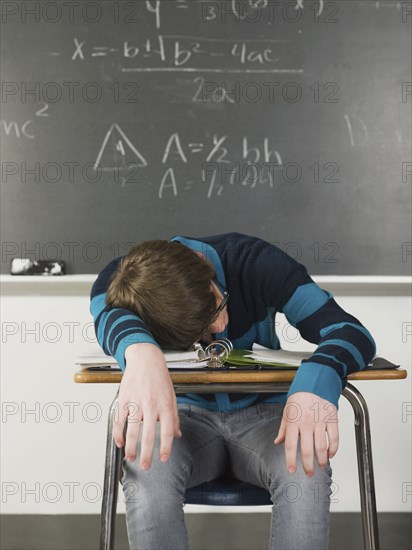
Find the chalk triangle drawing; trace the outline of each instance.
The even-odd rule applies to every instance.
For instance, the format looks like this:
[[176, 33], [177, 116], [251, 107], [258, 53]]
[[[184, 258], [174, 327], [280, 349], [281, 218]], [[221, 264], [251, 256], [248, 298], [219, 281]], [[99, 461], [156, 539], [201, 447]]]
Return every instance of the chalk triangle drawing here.
[[94, 169], [107, 170], [115, 170], [124, 168], [125, 166], [130, 167], [131, 165], [140, 166], [147, 166], [147, 161], [143, 156], [136, 148], [120, 127], [118, 124], [112, 124], [104, 139], [96, 160], [94, 165]]

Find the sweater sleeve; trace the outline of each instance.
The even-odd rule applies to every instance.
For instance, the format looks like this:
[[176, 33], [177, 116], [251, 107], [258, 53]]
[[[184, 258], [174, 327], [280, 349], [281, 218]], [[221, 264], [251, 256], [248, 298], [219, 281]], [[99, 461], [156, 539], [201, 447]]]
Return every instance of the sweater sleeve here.
[[338, 400], [347, 382], [347, 375], [363, 369], [375, 355], [376, 351], [375, 341], [369, 332], [358, 319], [348, 313], [337, 304], [331, 293], [322, 289], [312, 280], [304, 266], [273, 245], [260, 241], [253, 261], [255, 281], [259, 286], [257, 291], [268, 306], [275, 306], [276, 310], [284, 313], [289, 323], [296, 328], [304, 339], [319, 346], [310, 357], [302, 361], [288, 392], [288, 397], [298, 392], [311, 392], [329, 401], [338, 407]]
[[313, 282], [298, 287], [283, 308], [283, 312], [290, 324], [296, 327], [304, 339], [319, 345], [310, 357], [302, 361], [289, 390], [288, 397], [298, 392], [311, 392], [331, 402], [338, 408], [338, 400], [347, 382], [347, 376], [352, 373], [363, 370], [375, 355], [376, 351], [375, 342], [370, 333], [358, 319], [348, 313], [337, 304], [331, 293], [323, 290]]
[[96, 337], [98, 342], [105, 354], [115, 358], [124, 373], [126, 366], [124, 354], [127, 347], [135, 343], [151, 343], [160, 347], [141, 318], [133, 312], [127, 309], [121, 308], [113, 308], [107, 305], [105, 301], [106, 297], [106, 292], [109, 286], [112, 275], [114, 274], [122, 258], [119, 257], [109, 263], [99, 274], [91, 289], [90, 300], [90, 311], [93, 317]]

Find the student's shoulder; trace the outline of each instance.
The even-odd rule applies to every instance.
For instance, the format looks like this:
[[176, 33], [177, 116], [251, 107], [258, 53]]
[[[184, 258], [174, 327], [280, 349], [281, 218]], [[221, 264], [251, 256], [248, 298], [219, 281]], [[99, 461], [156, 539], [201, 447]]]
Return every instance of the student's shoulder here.
[[257, 242], [264, 242], [258, 237], [238, 232], [226, 232], [228, 233], [223, 233], [204, 237], [200, 237], [199, 240], [205, 242], [218, 242], [237, 245], [242, 245], [246, 243], [251, 244]]
[[117, 269], [123, 257], [124, 256], [119, 256], [110, 261], [104, 268], [100, 270], [99, 274], [92, 287], [91, 292], [92, 297], [98, 294], [105, 293], [109, 285], [111, 278]]

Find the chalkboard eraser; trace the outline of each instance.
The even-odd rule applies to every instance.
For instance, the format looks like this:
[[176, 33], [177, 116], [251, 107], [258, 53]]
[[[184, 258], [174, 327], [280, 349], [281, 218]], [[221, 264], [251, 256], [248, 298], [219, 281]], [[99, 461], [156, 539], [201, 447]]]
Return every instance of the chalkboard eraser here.
[[14, 258], [11, 263], [11, 267], [10, 271], [11, 275], [31, 275], [54, 276], [64, 275], [66, 271], [65, 261], [60, 261], [40, 260], [36, 261], [27, 259]]

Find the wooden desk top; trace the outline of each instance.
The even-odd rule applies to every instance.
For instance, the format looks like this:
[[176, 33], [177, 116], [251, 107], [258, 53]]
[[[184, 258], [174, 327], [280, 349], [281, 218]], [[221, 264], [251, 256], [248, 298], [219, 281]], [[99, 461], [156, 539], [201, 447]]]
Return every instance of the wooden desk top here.
[[[205, 383], [262, 383], [291, 382], [296, 374], [297, 370], [275, 370], [271, 371], [267, 370], [261, 371], [257, 370], [243, 371], [226, 370], [218, 371], [211, 371], [205, 370], [198, 370], [171, 371], [172, 382], [182, 384]], [[91, 371], [85, 367], [74, 374], [74, 381], [77, 383], [120, 383], [123, 375], [122, 371]], [[355, 373], [348, 376], [348, 381], [367, 380], [394, 380], [405, 379], [407, 376], [407, 371], [403, 369], [399, 369], [376, 370], [368, 370]]]

